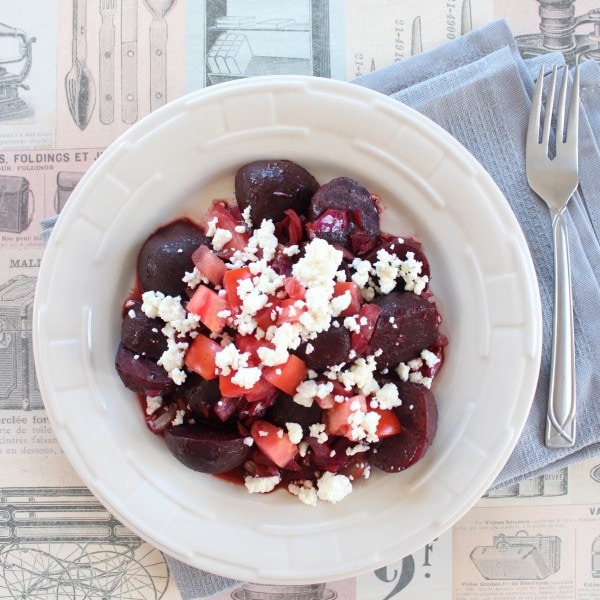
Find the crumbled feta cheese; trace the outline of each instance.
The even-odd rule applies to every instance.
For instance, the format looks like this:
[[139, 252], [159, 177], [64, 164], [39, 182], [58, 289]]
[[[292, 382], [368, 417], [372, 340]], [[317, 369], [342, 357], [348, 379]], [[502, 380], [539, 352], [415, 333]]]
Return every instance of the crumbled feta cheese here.
[[403, 381], [408, 381], [409, 376], [410, 372], [410, 368], [408, 364], [407, 364], [403, 362], [399, 363], [395, 370], [402, 382]]
[[180, 425], [184, 422], [183, 418], [185, 414], [185, 410], [177, 410], [175, 417], [172, 421], [171, 424], [174, 426], [178, 426]]
[[263, 259], [269, 261], [273, 259], [278, 244], [278, 240], [274, 233], [275, 229], [274, 222], [270, 219], [264, 219], [258, 229], [255, 229], [248, 243], [248, 249], [261, 249], [262, 253]]
[[421, 357], [427, 366], [431, 368], [438, 364], [440, 362], [440, 358], [434, 353], [426, 349], [421, 352]]
[[311, 354], [314, 350], [314, 346], [310, 343], [307, 343], [305, 347], [305, 351], [306, 355], [307, 355]]
[[131, 309], [128, 312], [128, 314], [129, 318], [134, 319], [136, 316], [135, 310]]
[[212, 245], [213, 249], [217, 251], [221, 251], [229, 241], [231, 241], [233, 234], [228, 229], [217, 228], [212, 239]]
[[298, 245], [292, 245], [285, 247], [283, 250], [283, 254], [290, 257], [299, 254], [300, 252]]
[[208, 280], [195, 266], [191, 272], [186, 272], [182, 280], [189, 288], [194, 289], [202, 283], [206, 284], [210, 282]]
[[359, 443], [354, 446], [347, 447], [346, 450], [346, 455], [350, 456], [354, 456], [355, 454], [362, 453], [369, 451], [370, 447], [371, 446], [361, 443]]
[[321, 238], [314, 238], [305, 248], [305, 255], [295, 263], [292, 269], [292, 274], [305, 288], [318, 287], [333, 287], [333, 280], [343, 258], [343, 252], [338, 250]]
[[375, 398], [379, 408], [384, 410], [393, 408], [401, 405], [401, 401], [398, 394], [398, 389], [396, 385], [390, 382], [382, 386], [375, 394]]
[[323, 443], [327, 441], [328, 437], [327, 433], [325, 431], [326, 425], [323, 423], [316, 423], [309, 426], [309, 436], [316, 438], [319, 443]]
[[313, 399], [316, 397], [318, 389], [318, 385], [316, 381], [312, 379], [303, 381], [297, 388], [293, 400], [299, 405], [307, 407], [311, 407], [313, 403]]
[[208, 221], [207, 225], [206, 234], [207, 237], [213, 237], [217, 231], [218, 217], [215, 216], [214, 218], [209, 221]]
[[303, 435], [303, 431], [301, 426], [297, 423], [291, 422], [287, 422], [286, 427], [288, 431], [288, 436], [290, 441], [294, 444], [298, 444], [302, 441]]
[[162, 405], [163, 399], [161, 396], [146, 396], [146, 414], [151, 415], [155, 413]]
[[280, 483], [281, 479], [279, 475], [263, 477], [257, 477], [247, 476], [244, 480], [245, 486], [249, 493], [267, 493], [272, 491]]
[[260, 380], [261, 376], [261, 372], [260, 368], [256, 367], [240, 367], [231, 379], [232, 383], [236, 384], [243, 388], [248, 389], [252, 389], [255, 384]]
[[254, 439], [250, 436], [246, 436], [243, 441], [244, 445], [251, 447], [254, 443]]
[[251, 208], [249, 204], [244, 210], [242, 213], [242, 217], [248, 228], [251, 229], [253, 226], [250, 213], [251, 213]]
[[220, 373], [226, 376], [230, 374], [232, 370], [237, 371], [244, 367], [248, 366], [249, 353], [245, 352], [241, 353], [234, 343], [229, 343], [220, 351], [215, 354], [215, 363], [217, 368], [222, 372]]
[[313, 486], [311, 481], [305, 481], [300, 485], [291, 482], [288, 486], [288, 491], [294, 495], [296, 495], [300, 501], [307, 505], [311, 506], [315, 506], [317, 502], [317, 490]]
[[352, 492], [352, 484], [350, 480], [347, 476], [339, 474], [334, 474], [330, 472], [325, 472], [319, 479], [317, 482], [317, 496], [319, 499], [335, 503], [341, 500]]

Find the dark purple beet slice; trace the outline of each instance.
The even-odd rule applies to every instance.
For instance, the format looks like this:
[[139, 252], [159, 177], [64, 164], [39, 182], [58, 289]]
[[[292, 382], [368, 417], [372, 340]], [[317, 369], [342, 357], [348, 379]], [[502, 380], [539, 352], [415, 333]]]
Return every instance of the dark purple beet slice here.
[[402, 432], [398, 434], [385, 439], [375, 445], [369, 455], [369, 459], [373, 465], [387, 472], [395, 472], [403, 470], [410, 466], [420, 459], [432, 442], [437, 430], [438, 413], [434, 396], [431, 390], [420, 384], [411, 382], [393, 382], [397, 385], [402, 404], [394, 409], [402, 425]]
[[402, 400], [402, 405], [394, 409], [404, 429], [410, 431], [416, 435], [424, 438], [428, 446], [431, 444], [436, 433], [437, 429], [438, 416], [437, 405], [433, 394], [430, 389], [418, 383], [408, 382], [396, 382], [399, 392], [399, 396]]
[[408, 430], [404, 430], [396, 435], [386, 438], [374, 446], [368, 454], [369, 462], [374, 466], [386, 472], [398, 472], [406, 469], [418, 461], [424, 454], [428, 446], [424, 438], [419, 437]]
[[[338, 243], [357, 253], [363, 253], [371, 249], [380, 234], [379, 223], [379, 215], [376, 203], [368, 190], [361, 183], [346, 177], [340, 177], [322, 185], [312, 198], [309, 211], [309, 218], [312, 224], [307, 228], [316, 236], [325, 239], [331, 243]], [[321, 216], [327, 214], [328, 218], [320, 221]], [[342, 219], [341, 212], [335, 211], [345, 211], [346, 215]], [[346, 228], [342, 227], [344, 222], [347, 222]]]
[[250, 205], [250, 215], [254, 225], [258, 227], [263, 219], [271, 219], [276, 222], [284, 218], [286, 210], [292, 209], [299, 215], [307, 215], [310, 199], [319, 187], [318, 183], [310, 173], [292, 161], [286, 160], [260, 160], [245, 165], [238, 170], [235, 177], [235, 192], [237, 203], [242, 212]]
[[438, 337], [439, 316], [435, 304], [411, 292], [404, 292], [394, 291], [389, 294], [374, 297], [373, 303], [379, 306], [381, 311], [370, 342], [370, 352], [374, 353], [380, 349], [384, 352], [376, 359], [379, 369], [395, 367], [400, 363], [411, 359], [419, 355], [420, 351], [432, 345]]
[[169, 393], [173, 390], [175, 386], [174, 382], [170, 379], [166, 371], [153, 360], [137, 354], [120, 344], [117, 351], [115, 363], [117, 371], [125, 386], [129, 389], [137, 393], [152, 396], [161, 396]]
[[129, 349], [138, 354], [156, 360], [158, 360], [164, 351], [167, 350], [167, 341], [161, 330], [164, 326], [164, 322], [158, 319], [150, 319], [141, 311], [141, 303], [136, 301], [129, 301], [126, 306], [121, 329], [121, 343]]
[[302, 426], [303, 430], [307, 432], [310, 425], [319, 422], [321, 418], [321, 408], [315, 403], [310, 407], [305, 407], [295, 402], [289, 395], [281, 394], [267, 412], [265, 418], [269, 421], [280, 427], [285, 428], [285, 424], [289, 422], [297, 423]]
[[221, 398], [221, 394], [219, 388], [218, 379], [207, 380], [194, 373], [188, 373], [186, 380], [180, 388], [180, 392], [183, 398], [187, 403], [195, 417], [205, 420], [214, 420], [214, 407]]
[[214, 474], [230, 471], [243, 463], [247, 458], [250, 452], [250, 447], [244, 443], [244, 438], [234, 431], [205, 424], [197, 424], [193, 425], [182, 425], [168, 428], [164, 434], [166, 445], [173, 455], [188, 468], [205, 473]]
[[[332, 327], [318, 334], [316, 338], [307, 343], [302, 344], [295, 353], [304, 361], [309, 369], [318, 370], [322, 370], [327, 368], [347, 361], [351, 346], [351, 332], [344, 327]], [[306, 352], [308, 343], [312, 345], [313, 349], [310, 353]]]
[[200, 245], [208, 243], [202, 229], [187, 219], [181, 219], [159, 229], [146, 240], [140, 251], [137, 264], [139, 280], [143, 291], [151, 290], [160, 291], [167, 295], [184, 297], [187, 289], [187, 284], [182, 281], [184, 274], [193, 270], [194, 266], [191, 256]]

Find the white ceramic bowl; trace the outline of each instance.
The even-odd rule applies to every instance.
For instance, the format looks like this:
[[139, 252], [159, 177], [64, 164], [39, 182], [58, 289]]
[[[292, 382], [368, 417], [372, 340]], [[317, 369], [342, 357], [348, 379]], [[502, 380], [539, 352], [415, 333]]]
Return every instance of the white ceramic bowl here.
[[[337, 580], [388, 564], [422, 547], [450, 527], [480, 498], [507, 460], [525, 422], [536, 385], [540, 354], [540, 309], [536, 278], [525, 240], [509, 206], [486, 172], [464, 148], [432, 122], [396, 101], [352, 84], [307, 77], [261, 77], [223, 84], [183, 97], [142, 120], [107, 149], [81, 181], [61, 216], [44, 255], [35, 302], [34, 343], [36, 364], [45, 403], [57, 437], [70, 461], [92, 492], [126, 525], [160, 550], [199, 568], [241, 580], [286, 584]], [[159, 226], [181, 215], [200, 219], [214, 197], [233, 198], [233, 175], [242, 164], [260, 158], [285, 158], [297, 161], [323, 182], [340, 175], [354, 177], [383, 199], [382, 230], [421, 239], [434, 274], [431, 285], [444, 319], [443, 329], [450, 341], [446, 363], [433, 388], [439, 405], [439, 429], [433, 445], [419, 464], [397, 475], [375, 474], [340, 503], [307, 507], [285, 491], [250, 496], [243, 487], [187, 469], [169, 454], [162, 439], [147, 431], [136, 397], [124, 388], [114, 369], [122, 303], [133, 286], [136, 255], [143, 240]]]

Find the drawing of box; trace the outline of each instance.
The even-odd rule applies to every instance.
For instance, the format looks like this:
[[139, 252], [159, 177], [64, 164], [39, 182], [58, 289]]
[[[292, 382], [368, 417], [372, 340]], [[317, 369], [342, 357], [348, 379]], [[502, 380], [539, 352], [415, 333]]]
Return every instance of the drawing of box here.
[[244, 75], [245, 72], [253, 56], [253, 54], [247, 38], [244, 34], [236, 34], [231, 46], [227, 51], [226, 60], [227, 67], [230, 73], [234, 75]]
[[207, 65], [212, 73], [223, 74], [228, 74], [229, 70], [226, 63], [225, 57], [235, 38], [235, 34], [227, 33], [222, 33], [214, 42], [207, 55]]
[[269, 19], [271, 20], [260, 21], [257, 25], [262, 28], [277, 29], [281, 29], [292, 25], [296, 22], [295, 19]]
[[254, 26], [255, 22], [255, 16], [241, 16], [225, 15], [216, 19], [215, 23], [218, 28], [228, 29], [241, 28], [249, 28]]

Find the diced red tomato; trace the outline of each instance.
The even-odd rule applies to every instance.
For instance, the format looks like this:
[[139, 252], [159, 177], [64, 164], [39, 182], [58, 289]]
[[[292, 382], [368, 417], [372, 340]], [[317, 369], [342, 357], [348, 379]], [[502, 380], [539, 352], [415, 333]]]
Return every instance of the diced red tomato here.
[[236, 373], [234, 371], [228, 375], [219, 374], [219, 389], [223, 397], [241, 397], [245, 395], [249, 390], [233, 382], [232, 379]]
[[216, 286], [221, 284], [226, 268], [224, 261], [219, 257], [207, 246], [201, 245], [192, 255], [192, 260], [198, 271], [208, 279], [210, 283]]
[[227, 300], [205, 285], [201, 284], [196, 289], [187, 306], [188, 311], [199, 316], [202, 323], [214, 333], [220, 333], [226, 325], [227, 320], [227, 316], [219, 316], [220, 312], [229, 310]]
[[236, 231], [236, 227], [244, 224], [244, 222], [236, 219], [236, 217], [223, 201], [217, 201], [213, 206], [207, 217], [207, 222], [212, 221], [216, 216], [217, 220], [217, 227], [221, 229], [225, 229], [231, 232], [232, 238], [224, 247], [225, 254], [232, 254], [235, 250], [244, 251], [248, 243], [249, 237], [247, 232], [240, 232]]
[[217, 378], [215, 359], [216, 354], [222, 350], [221, 345], [217, 342], [204, 335], [199, 334], [191, 343], [186, 353], [184, 360], [186, 367], [200, 375], [205, 379], [209, 380]]
[[336, 282], [334, 285], [334, 289], [333, 296], [335, 297], [344, 295], [347, 291], [350, 295], [351, 299], [349, 306], [340, 313], [340, 316], [349, 316], [357, 314], [359, 312], [362, 302], [362, 297], [359, 286], [355, 282], [352, 281], [348, 282]]
[[306, 291], [304, 287], [298, 280], [293, 277], [287, 277], [284, 281], [284, 288], [289, 298], [296, 300], [304, 300]]
[[280, 300], [279, 305], [279, 309], [277, 319], [277, 324], [280, 325], [284, 323], [295, 323], [299, 321], [301, 315], [308, 310], [306, 305], [301, 301], [290, 298]]
[[269, 301], [265, 307], [261, 309], [254, 315], [254, 319], [256, 322], [258, 327], [264, 331], [266, 331], [271, 326], [277, 323], [278, 313], [276, 309], [279, 305], [279, 300], [274, 299]]
[[376, 435], [381, 439], [400, 433], [402, 429], [401, 423], [393, 409], [387, 409], [383, 410], [379, 409], [370, 409], [374, 412], [378, 413], [380, 416], [376, 431]]
[[359, 322], [360, 332], [352, 332], [351, 343], [351, 348], [355, 350], [358, 354], [366, 354], [369, 350], [369, 344], [380, 313], [380, 307], [375, 304], [368, 303], [361, 306], [357, 316]]
[[259, 449], [272, 461], [282, 469], [295, 457], [298, 452], [298, 447], [291, 442], [287, 433], [277, 426], [269, 422], [262, 420], [257, 420], [252, 424], [250, 433]]
[[303, 360], [294, 355], [290, 355], [286, 363], [277, 366], [267, 367], [263, 367], [263, 377], [279, 389], [292, 396], [296, 393], [296, 390], [300, 383], [306, 379], [307, 373], [307, 367]]
[[363, 412], [367, 412], [367, 405], [365, 396], [361, 394], [347, 398], [344, 402], [336, 402], [334, 406], [324, 412], [325, 416], [326, 432], [330, 435], [338, 435], [347, 437], [352, 440], [352, 434], [351, 420], [354, 413], [358, 410]]
[[252, 274], [247, 266], [240, 268], [227, 270], [223, 277], [223, 287], [226, 291], [226, 296], [230, 309], [235, 312], [241, 308], [242, 302], [238, 294], [238, 285], [241, 280], [252, 278]]
[[247, 390], [244, 398], [250, 403], [257, 403], [278, 395], [279, 393], [276, 387], [262, 377], [253, 387], [251, 390]]
[[273, 348], [273, 344], [264, 340], [259, 340], [253, 335], [245, 335], [237, 334], [235, 340], [235, 344], [241, 353], [247, 352], [250, 356], [248, 362], [249, 366], [258, 366], [260, 362], [258, 354], [258, 349], [262, 347]]

